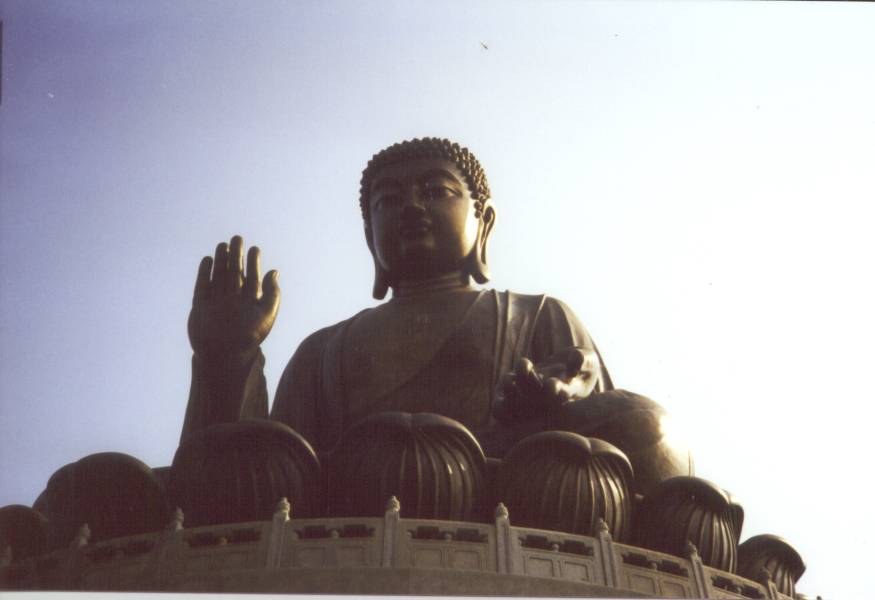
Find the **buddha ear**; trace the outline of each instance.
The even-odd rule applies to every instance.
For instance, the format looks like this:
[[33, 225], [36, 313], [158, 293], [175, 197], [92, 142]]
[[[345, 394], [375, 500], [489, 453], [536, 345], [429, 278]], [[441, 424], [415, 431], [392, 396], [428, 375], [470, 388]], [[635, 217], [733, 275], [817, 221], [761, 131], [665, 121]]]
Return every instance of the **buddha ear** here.
[[493, 207], [487, 204], [483, 210], [478, 228], [478, 234], [476, 244], [469, 257], [468, 271], [471, 277], [479, 284], [483, 284], [489, 281], [490, 276], [487, 261], [487, 246], [488, 240], [495, 222], [496, 213]]
[[375, 276], [372, 293], [373, 299], [381, 300], [385, 298], [389, 287], [388, 278], [388, 274], [382, 267], [374, 255]]
[[373, 298], [380, 300], [384, 299], [388, 291], [389, 285], [389, 279], [388, 274], [380, 264], [373, 247], [373, 238], [370, 228], [366, 225], [365, 233], [367, 244], [373, 259], [375, 272], [372, 293]]

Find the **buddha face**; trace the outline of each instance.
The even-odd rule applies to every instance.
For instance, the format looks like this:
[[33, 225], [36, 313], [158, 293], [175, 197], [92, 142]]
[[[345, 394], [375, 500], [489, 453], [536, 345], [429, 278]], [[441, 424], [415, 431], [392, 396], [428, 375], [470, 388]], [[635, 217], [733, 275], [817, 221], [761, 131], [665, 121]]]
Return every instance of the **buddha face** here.
[[415, 159], [383, 167], [377, 172], [370, 187], [369, 207], [374, 256], [394, 282], [420, 280], [461, 271], [466, 258], [476, 248], [480, 219], [476, 216], [474, 202], [463, 176], [452, 162], [441, 159]]

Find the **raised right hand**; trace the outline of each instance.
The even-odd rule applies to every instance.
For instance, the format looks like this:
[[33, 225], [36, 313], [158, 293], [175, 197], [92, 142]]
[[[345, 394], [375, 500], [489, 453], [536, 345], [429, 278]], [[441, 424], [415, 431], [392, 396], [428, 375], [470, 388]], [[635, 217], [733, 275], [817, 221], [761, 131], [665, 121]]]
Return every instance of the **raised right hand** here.
[[201, 261], [194, 290], [193, 303], [188, 322], [189, 339], [196, 355], [211, 360], [238, 362], [249, 360], [269, 333], [275, 321], [279, 306], [280, 296], [277, 270], [272, 270], [265, 275], [263, 283], [260, 279], [260, 250], [254, 246], [249, 249], [245, 274], [243, 268], [243, 239], [239, 236], [234, 236], [229, 244], [222, 242], [216, 247], [215, 258], [205, 257]]

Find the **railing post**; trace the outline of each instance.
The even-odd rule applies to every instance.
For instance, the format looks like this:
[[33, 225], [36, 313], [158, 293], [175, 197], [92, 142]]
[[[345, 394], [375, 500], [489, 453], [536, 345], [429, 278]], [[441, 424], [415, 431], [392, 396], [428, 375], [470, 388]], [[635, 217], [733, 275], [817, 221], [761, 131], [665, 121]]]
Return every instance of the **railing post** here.
[[91, 535], [90, 526], [85, 522], [78, 530], [70, 545], [70, 549], [79, 549], [88, 545]]
[[67, 552], [64, 576], [65, 580], [65, 588], [69, 590], [78, 590], [81, 573], [83, 549], [87, 546], [90, 540], [91, 534], [90, 528], [87, 523], [83, 523], [78, 530], [70, 544]]
[[766, 596], [768, 600], [779, 600], [779, 596], [777, 588], [773, 580], [770, 572], [764, 567], [760, 570], [759, 577], [759, 581], [766, 589]]
[[395, 566], [396, 561], [398, 529], [400, 517], [400, 503], [396, 497], [392, 496], [387, 502], [384, 518], [383, 533], [383, 539], [381, 563], [381, 567], [390, 567]]
[[498, 573], [503, 574], [521, 574], [520, 561], [521, 557], [517, 547], [514, 543], [512, 531], [509, 519], [509, 511], [503, 503], [499, 503], [496, 507], [494, 513], [496, 537], [496, 560]]
[[604, 580], [607, 587], [616, 588], [620, 588], [620, 574], [612, 539], [608, 526], [605, 520], [600, 518], [597, 525], [597, 536], [602, 559], [602, 568]]
[[280, 567], [286, 526], [290, 518], [291, 510], [291, 506], [286, 497], [282, 497], [277, 504], [270, 527], [266, 560], [266, 567], [269, 569], [275, 569]]
[[700, 598], [710, 598], [711, 587], [709, 579], [704, 569], [703, 563], [698, 553], [696, 546], [688, 539], [685, 549], [686, 554], [691, 563], [696, 592]]
[[145, 587], [164, 576], [167, 570], [167, 558], [171, 551], [171, 548], [181, 540], [181, 533], [184, 529], [184, 512], [177, 506], [170, 521], [161, 533], [157, 535], [156, 543], [146, 565], [141, 574], [142, 581]]
[[184, 514], [181, 508], [177, 507], [174, 512], [173, 517], [166, 529], [168, 532], [175, 533], [184, 530]]

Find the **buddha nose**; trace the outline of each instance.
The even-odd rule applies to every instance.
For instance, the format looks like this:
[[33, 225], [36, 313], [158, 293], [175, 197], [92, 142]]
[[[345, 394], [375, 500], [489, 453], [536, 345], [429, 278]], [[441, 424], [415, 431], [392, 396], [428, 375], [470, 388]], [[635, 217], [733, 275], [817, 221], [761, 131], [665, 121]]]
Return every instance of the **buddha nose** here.
[[403, 195], [402, 213], [421, 214], [425, 212], [425, 202], [419, 189], [414, 186], [408, 189]]

